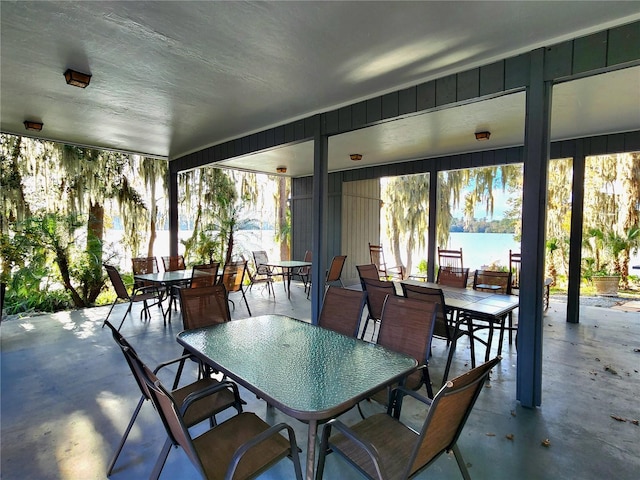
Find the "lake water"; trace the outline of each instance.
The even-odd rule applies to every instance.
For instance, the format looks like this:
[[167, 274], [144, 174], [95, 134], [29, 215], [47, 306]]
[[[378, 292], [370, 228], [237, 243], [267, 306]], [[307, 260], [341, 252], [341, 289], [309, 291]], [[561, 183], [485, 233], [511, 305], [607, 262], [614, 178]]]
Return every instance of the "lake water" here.
[[[471, 233], [451, 232], [447, 248], [457, 249], [462, 248], [464, 265], [472, 271], [479, 269], [483, 266], [493, 264], [508, 267], [509, 257], [509, 249], [520, 252], [520, 243], [514, 240], [513, 234], [491, 233]], [[263, 230], [261, 231], [239, 231], [236, 237], [236, 242], [242, 245], [246, 251], [259, 250], [266, 250], [270, 258], [279, 258], [279, 249], [273, 240], [274, 236], [274, 230]], [[154, 247], [154, 253], [158, 258], [165, 255], [169, 255], [169, 231], [159, 231]], [[426, 252], [416, 252], [413, 257], [412, 271], [417, 271], [417, 264], [422, 259], [426, 259]], [[111, 230], [107, 237], [108, 241], [119, 241], [122, 235], [122, 231]], [[130, 260], [122, 258], [120, 267], [125, 270], [130, 269]], [[640, 255], [637, 254], [631, 258], [630, 267], [634, 265], [640, 265]], [[187, 239], [191, 233], [190, 231], [179, 231], [179, 239]], [[384, 250], [389, 252], [389, 242], [383, 239]], [[629, 269], [629, 274], [640, 275], [640, 270]], [[184, 249], [183, 245], [179, 243], [179, 252], [182, 253]]]

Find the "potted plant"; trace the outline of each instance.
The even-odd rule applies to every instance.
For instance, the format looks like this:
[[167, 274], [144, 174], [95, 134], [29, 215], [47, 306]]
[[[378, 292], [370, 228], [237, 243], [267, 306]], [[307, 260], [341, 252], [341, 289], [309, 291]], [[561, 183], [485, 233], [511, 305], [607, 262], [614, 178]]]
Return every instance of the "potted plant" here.
[[[587, 245], [593, 253], [594, 257], [585, 259], [585, 267], [583, 271], [583, 275], [586, 279], [591, 281], [594, 286], [596, 291], [596, 295], [607, 296], [617, 296], [620, 280], [620, 270], [618, 257], [623, 248], [620, 248], [619, 236], [614, 232], [610, 232], [606, 234], [601, 229], [589, 229], [586, 246]], [[614, 260], [611, 262], [603, 261], [603, 257]]]

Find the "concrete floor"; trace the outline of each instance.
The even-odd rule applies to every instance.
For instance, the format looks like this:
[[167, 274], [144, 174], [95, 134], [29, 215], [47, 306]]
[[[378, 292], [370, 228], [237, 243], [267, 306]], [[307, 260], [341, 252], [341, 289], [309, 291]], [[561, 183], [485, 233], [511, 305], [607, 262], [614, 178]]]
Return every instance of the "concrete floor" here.
[[[543, 405], [536, 409], [522, 409], [515, 399], [516, 348], [506, 345], [502, 362], [493, 372], [490, 387], [483, 390], [458, 443], [474, 479], [600, 479], [614, 476], [618, 479], [638, 479], [640, 470], [640, 426], [631, 422], [640, 418], [640, 313], [582, 306], [581, 323], [575, 326], [564, 321], [565, 304], [552, 302], [544, 321]], [[138, 400], [139, 392], [122, 355], [107, 330], [100, 329], [109, 307], [97, 308], [2, 321], [1, 330], [1, 450], [0, 477], [4, 480], [105, 478], [106, 467]], [[164, 430], [151, 404], [145, 404], [111, 476], [113, 480], [147, 478], [165, 438]], [[140, 321], [137, 306], [121, 330], [150, 366], [182, 354], [174, 336], [181, 330], [180, 315], [174, 313], [173, 323], [165, 328], [156, 308], [151, 322]], [[260, 287], [252, 291], [249, 301], [253, 314], [279, 313], [310, 320], [310, 304], [300, 284], [294, 284], [290, 301], [277, 284], [275, 301]], [[270, 408], [244, 389], [241, 394], [249, 404], [245, 407], [271, 422], [285, 421], [294, 426], [301, 448], [306, 451], [306, 426]], [[172, 449], [162, 479], [198, 479], [197, 472], [180, 449]], [[417, 478], [443, 479], [462, 478], [452, 457], [443, 456]], [[362, 478], [335, 455], [328, 456], [325, 479], [355, 479]], [[442, 342], [435, 340], [430, 370], [435, 383], [440, 377], [447, 354]], [[290, 461], [285, 460], [259, 478], [270, 479], [294, 478]], [[452, 376], [465, 370], [470, 355], [467, 344], [458, 348]], [[405, 401], [403, 416], [414, 421], [423, 418], [424, 412]], [[244, 305], [237, 301], [233, 319], [248, 317]], [[340, 418], [348, 424], [360, 420], [354, 409]], [[381, 409], [377, 404], [363, 404], [366, 414]], [[120, 319], [126, 306], [115, 308], [112, 320]]]

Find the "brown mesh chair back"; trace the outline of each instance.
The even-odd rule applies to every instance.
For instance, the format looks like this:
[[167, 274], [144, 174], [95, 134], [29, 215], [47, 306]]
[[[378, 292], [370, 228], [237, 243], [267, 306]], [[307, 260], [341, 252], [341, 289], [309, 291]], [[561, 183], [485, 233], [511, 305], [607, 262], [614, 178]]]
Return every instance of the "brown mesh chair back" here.
[[[271, 427], [253, 413], [240, 413], [203, 433], [193, 440], [183, 417], [183, 411], [192, 404], [188, 398], [181, 407], [158, 380], [153, 378], [146, 368], [145, 379], [153, 402], [173, 443], [182, 447], [190, 460], [198, 470], [203, 478], [212, 479], [253, 478], [289, 455], [293, 461], [296, 479], [301, 480], [302, 476], [295, 433], [291, 427], [284, 423]], [[280, 431], [287, 431], [288, 439], [281, 435]]]
[[393, 278], [401, 281], [404, 277], [404, 266], [398, 266], [388, 267], [385, 260], [384, 253], [382, 245], [373, 245], [369, 242], [369, 248], [371, 263], [377, 266], [380, 280]]
[[[297, 274], [303, 282], [304, 288], [305, 293], [309, 287], [309, 283], [311, 272], [311, 266], [306, 266], [298, 268]], [[303, 262], [312, 262], [312, 251], [306, 250]]]
[[[139, 275], [153, 273], [158, 273], [159, 271], [158, 265], [156, 257], [139, 257], [135, 258], [132, 258], [132, 270], [134, 275]], [[145, 282], [135, 281], [135, 286], [150, 286], [149, 282]]]
[[351, 337], [357, 337], [364, 307], [366, 296], [366, 292], [342, 288], [335, 286], [329, 286], [325, 294], [324, 300], [321, 311], [318, 324], [322, 327], [330, 329]]
[[268, 262], [268, 256], [266, 251], [253, 251], [252, 253], [254, 260], [257, 275], [264, 275], [271, 276], [272, 272], [271, 268], [266, 265]]
[[374, 320], [374, 331], [371, 339], [375, 338], [375, 325], [380, 322], [381, 317], [384, 304], [387, 295], [395, 295], [396, 293], [394, 282], [375, 279], [367, 279], [363, 279], [364, 289], [367, 293], [367, 297], [366, 301], [368, 313], [364, 328], [360, 338], [364, 338], [370, 321]]
[[423, 468], [444, 452], [453, 450], [463, 475], [467, 468], [463, 469], [464, 462], [456, 444], [462, 430], [483, 386], [489, 375], [492, 368], [501, 361], [501, 357], [497, 357], [446, 383], [434, 398], [420, 433], [420, 441], [416, 446], [413, 455], [413, 461], [409, 471], [416, 472]]
[[462, 247], [458, 250], [448, 249], [443, 249], [438, 246], [438, 265], [440, 268], [444, 267], [448, 267], [463, 268]]
[[511, 250], [509, 250], [509, 269], [512, 274], [512, 289], [519, 289], [519, 284], [521, 264], [521, 252], [514, 252]]
[[[347, 459], [369, 478], [382, 479], [382, 478], [405, 479], [412, 478], [427, 467], [443, 453], [452, 451], [464, 479], [470, 478], [466, 464], [457, 445], [457, 441], [482, 388], [492, 368], [500, 361], [498, 357], [446, 383], [431, 401], [414, 392], [412, 396], [418, 401], [424, 403], [428, 411], [425, 421], [418, 432], [400, 421], [401, 397], [406, 394], [406, 390], [398, 389], [393, 396], [394, 402], [388, 412], [373, 415], [352, 426], [347, 426], [339, 420], [335, 419], [327, 423], [323, 431], [318, 462], [317, 479], [323, 478], [326, 455], [330, 452], [336, 452]], [[339, 434], [331, 435], [333, 429], [337, 430]]]
[[505, 294], [511, 294], [511, 288], [512, 280], [510, 271], [475, 270], [474, 274], [473, 289], [476, 290], [490, 291], [494, 293]]
[[457, 342], [460, 337], [468, 333], [460, 329], [454, 312], [449, 309], [446, 305], [444, 295], [441, 289], [411, 284], [402, 283], [403, 295], [407, 298], [411, 298], [437, 304], [438, 306], [434, 328], [433, 336], [437, 338], [446, 340], [449, 352], [443, 376], [442, 383], [446, 382], [448, 376]]
[[378, 336], [376, 343], [392, 350], [412, 356], [423, 367], [409, 376], [406, 382], [406, 387], [416, 391], [422, 384], [426, 386], [429, 396], [433, 398], [427, 366], [433, 332], [439, 307], [437, 303], [396, 296], [388, 295], [384, 303]]
[[200, 264], [192, 266], [192, 275], [190, 285], [191, 288], [196, 288], [212, 286], [217, 283], [217, 278], [220, 262], [213, 262], [208, 264]]
[[184, 327], [187, 330], [223, 323], [227, 322], [231, 320], [229, 308], [227, 290], [223, 284], [218, 284], [214, 285], [197, 288], [185, 288], [179, 289], [180, 302]]
[[371, 279], [378, 280], [380, 279], [380, 275], [377, 268], [375, 264], [369, 264], [365, 265], [356, 265], [356, 266], [363, 290], [365, 290], [364, 279]]
[[[240, 292], [243, 298], [250, 316], [251, 312], [246, 297], [243, 285], [246, 270], [247, 270], [247, 261], [232, 261], [224, 265], [222, 278], [222, 282], [226, 288], [228, 293]], [[230, 300], [235, 307], [234, 302]]]
[[166, 272], [170, 271], [185, 270], [186, 266], [184, 258], [181, 254], [177, 256], [162, 256], [163, 267]]
[[344, 286], [341, 279], [341, 275], [347, 256], [334, 256], [330, 265], [326, 278], [326, 283], [335, 282], [339, 282], [341, 286], [345, 287]]
[[466, 288], [468, 280], [469, 272], [469, 268], [443, 267], [439, 267], [436, 282], [437, 283], [442, 285], [460, 288]]

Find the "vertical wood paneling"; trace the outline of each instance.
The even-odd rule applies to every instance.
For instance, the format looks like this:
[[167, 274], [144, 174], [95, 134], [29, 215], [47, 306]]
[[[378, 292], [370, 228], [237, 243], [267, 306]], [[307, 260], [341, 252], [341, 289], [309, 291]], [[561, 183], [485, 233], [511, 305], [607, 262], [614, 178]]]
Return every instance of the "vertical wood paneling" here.
[[342, 254], [347, 255], [342, 277], [344, 285], [357, 284], [359, 280], [355, 266], [370, 263], [368, 248], [368, 243], [378, 243], [380, 238], [380, 184], [379, 179], [348, 182], [343, 183], [342, 200], [342, 221], [343, 225], [342, 236]]

